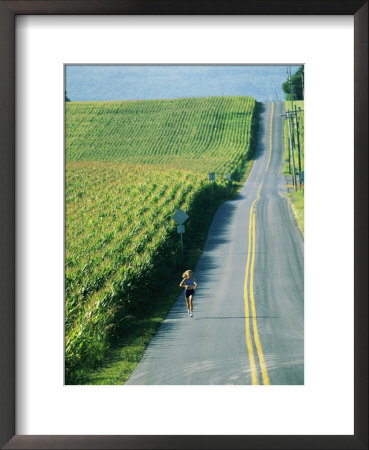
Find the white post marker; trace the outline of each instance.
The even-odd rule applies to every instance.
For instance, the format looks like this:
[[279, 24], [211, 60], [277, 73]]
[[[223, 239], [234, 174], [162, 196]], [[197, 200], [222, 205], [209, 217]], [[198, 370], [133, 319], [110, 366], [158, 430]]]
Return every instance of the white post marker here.
[[225, 176], [225, 177], [227, 181], [227, 187], [229, 190], [231, 183], [231, 176], [228, 172]]
[[215, 180], [215, 173], [209, 173], [209, 179], [212, 183], [212, 201], [213, 199], [213, 183]]
[[184, 223], [189, 217], [183, 210], [180, 209], [176, 211], [176, 212], [172, 217], [173, 220], [178, 224], [177, 228], [177, 232], [180, 233], [181, 245], [181, 253], [183, 257], [183, 240], [182, 235], [185, 231], [185, 226], [183, 225]]

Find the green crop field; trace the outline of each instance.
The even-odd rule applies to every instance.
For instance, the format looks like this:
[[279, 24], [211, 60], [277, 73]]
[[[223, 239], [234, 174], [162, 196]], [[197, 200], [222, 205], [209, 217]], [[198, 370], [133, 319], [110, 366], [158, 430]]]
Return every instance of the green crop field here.
[[[82, 382], [83, 375], [102, 361], [115, 337], [124, 334], [126, 319], [165, 292], [165, 284], [182, 269], [183, 261], [175, 222], [170, 218], [179, 207], [191, 216], [186, 225], [184, 244], [191, 242], [193, 255], [199, 255], [204, 230], [209, 224], [216, 207], [235, 192], [226, 185], [224, 175], [228, 173], [237, 181], [243, 176], [256, 141], [258, 106], [254, 99], [247, 97], [225, 97], [169, 100], [107, 102], [66, 102], [66, 168], [65, 315], [65, 363], [67, 384]], [[216, 172], [217, 182], [214, 188], [212, 201], [208, 172]]]
[[66, 104], [66, 160], [71, 161], [107, 161], [164, 165], [202, 173], [215, 172], [220, 175], [228, 173], [237, 177], [242, 159], [246, 157], [251, 137], [250, 129], [256, 101], [249, 97], [220, 97], [218, 98], [203, 98], [164, 100], [88, 103], [71, 102]]

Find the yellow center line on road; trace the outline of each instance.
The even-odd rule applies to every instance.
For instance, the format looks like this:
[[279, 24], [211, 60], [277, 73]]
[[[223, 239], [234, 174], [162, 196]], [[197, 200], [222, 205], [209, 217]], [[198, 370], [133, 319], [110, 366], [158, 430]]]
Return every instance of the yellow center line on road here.
[[251, 379], [253, 385], [259, 385], [257, 370], [254, 355], [251, 335], [250, 330], [250, 325], [249, 321], [250, 315], [248, 299], [248, 278], [250, 263], [250, 257], [251, 253], [250, 250], [252, 239], [252, 222], [253, 208], [256, 201], [255, 199], [251, 207], [250, 211], [249, 224], [249, 247], [247, 262], [246, 267], [246, 271], [244, 285], [244, 293], [245, 315], [245, 324], [246, 344], [248, 351], [250, 361]]
[[262, 375], [263, 383], [265, 385], [270, 385], [270, 382], [265, 362], [261, 344], [259, 336], [256, 315], [256, 311], [254, 293], [253, 285], [254, 273], [255, 251], [255, 213], [253, 213], [252, 236], [253, 234], [252, 240], [253, 244], [252, 259], [250, 273], [250, 293], [251, 305], [253, 324], [253, 331], [255, 343], [259, 359], [259, 364]]
[[[261, 190], [264, 182], [264, 178], [259, 186], [256, 197], [251, 206], [249, 216], [248, 255], [247, 259], [244, 286], [245, 321], [246, 346], [249, 354], [251, 375], [251, 380], [253, 385], [259, 384], [258, 374], [254, 354], [249, 322], [250, 316], [249, 299], [250, 297], [254, 341], [258, 356], [263, 385], [270, 385], [270, 381], [267, 370], [258, 331], [255, 301], [253, 284], [254, 280], [255, 250], [255, 228], [256, 216], [255, 211], [257, 203], [260, 198]], [[266, 168], [266, 172], [268, 171], [271, 159], [272, 147], [272, 124], [274, 108], [274, 103], [272, 103], [272, 107], [270, 129], [270, 142], [269, 157]]]
[[260, 193], [264, 182], [263, 180], [260, 184], [259, 189], [258, 187], [257, 197], [256, 201], [258, 201], [260, 197]]
[[266, 168], [266, 172], [268, 171], [271, 159], [272, 149], [272, 123], [274, 111], [274, 101], [272, 104], [271, 118], [270, 121], [270, 137], [269, 144], [270, 142], [269, 157], [268, 162]]

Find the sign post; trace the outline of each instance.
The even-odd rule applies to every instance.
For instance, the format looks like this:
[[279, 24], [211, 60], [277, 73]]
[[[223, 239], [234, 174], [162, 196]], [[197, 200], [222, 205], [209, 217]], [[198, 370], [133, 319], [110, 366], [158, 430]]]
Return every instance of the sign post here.
[[212, 201], [213, 199], [213, 185], [215, 178], [215, 173], [209, 173], [209, 179], [212, 183]]
[[227, 181], [227, 187], [230, 188], [231, 180], [231, 176], [228, 172], [225, 176], [225, 177]]
[[178, 225], [177, 227], [177, 231], [180, 235], [181, 249], [181, 254], [183, 257], [183, 240], [182, 235], [185, 231], [185, 226], [183, 225], [184, 223], [189, 217], [183, 210], [179, 209], [178, 209], [174, 215], [173, 214], [172, 218]]

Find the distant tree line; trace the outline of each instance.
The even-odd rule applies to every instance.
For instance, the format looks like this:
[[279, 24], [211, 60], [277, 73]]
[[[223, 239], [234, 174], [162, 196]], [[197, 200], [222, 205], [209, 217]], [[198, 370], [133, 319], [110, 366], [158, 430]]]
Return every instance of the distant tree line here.
[[295, 100], [304, 100], [304, 66], [301, 66], [293, 76], [288, 76], [287, 80], [282, 84], [283, 91], [286, 95], [286, 101]]
[[65, 102], [70, 102], [71, 101], [68, 96], [66, 90], [65, 92]]

